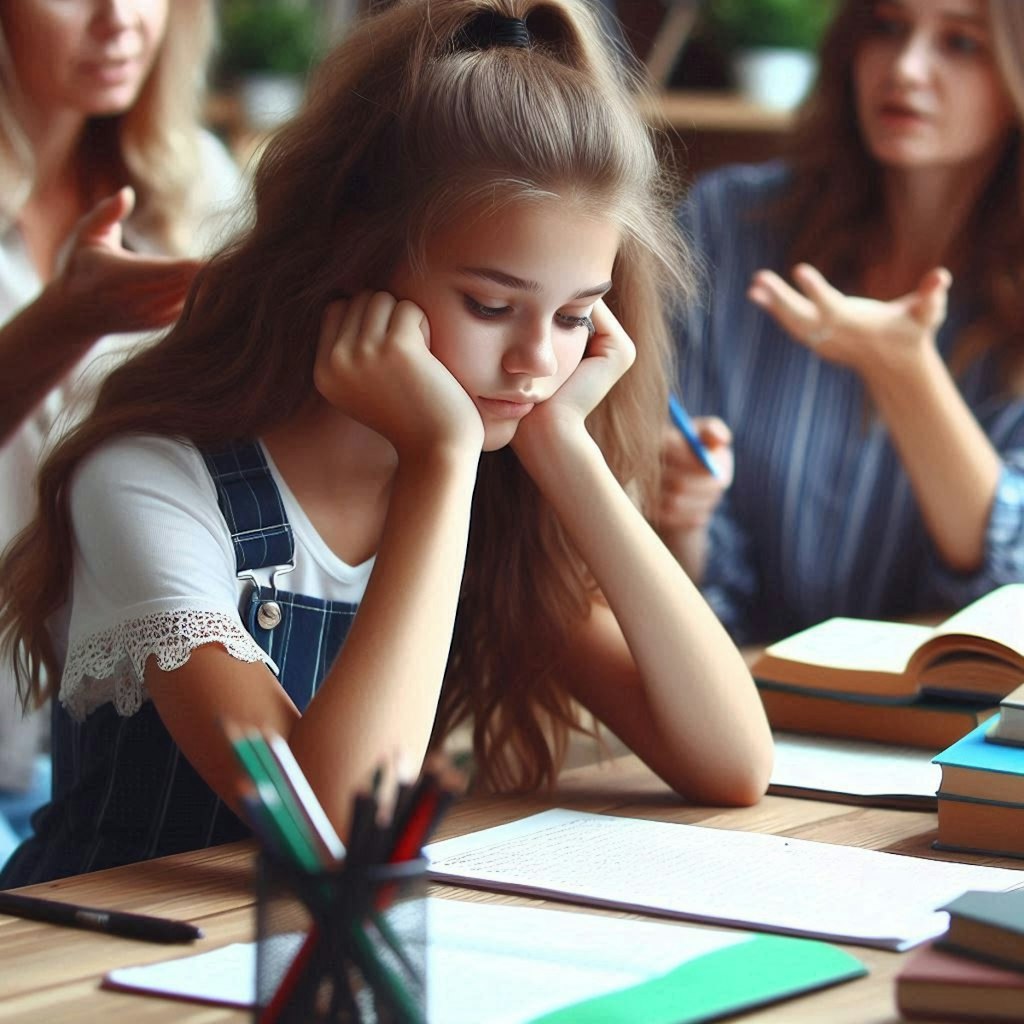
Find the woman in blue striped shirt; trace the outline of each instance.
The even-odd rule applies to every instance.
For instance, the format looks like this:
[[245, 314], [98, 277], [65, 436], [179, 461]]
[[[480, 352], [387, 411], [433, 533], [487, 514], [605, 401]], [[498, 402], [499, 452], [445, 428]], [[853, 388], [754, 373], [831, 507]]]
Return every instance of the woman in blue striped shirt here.
[[698, 467], [677, 435], [669, 438], [661, 527], [739, 641], [770, 640], [834, 614], [890, 618], [962, 605], [999, 584], [1024, 578], [1024, 200], [1021, 130], [1024, 108], [1024, 10], [1017, 0], [848, 0], [840, 9], [822, 46], [820, 80], [799, 117], [788, 162], [721, 169], [696, 182], [683, 211], [683, 221], [708, 269], [709, 301], [689, 311], [681, 337], [681, 392], [697, 419], [724, 470], [717, 482]]

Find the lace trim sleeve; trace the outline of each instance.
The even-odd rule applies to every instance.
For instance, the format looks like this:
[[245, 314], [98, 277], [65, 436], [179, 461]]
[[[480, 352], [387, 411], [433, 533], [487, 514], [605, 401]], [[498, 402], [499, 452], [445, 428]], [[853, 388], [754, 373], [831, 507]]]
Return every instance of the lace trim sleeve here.
[[127, 620], [109, 629], [76, 642], [68, 654], [62, 675], [60, 698], [72, 717], [81, 720], [91, 711], [110, 700], [119, 715], [129, 716], [136, 713], [148, 697], [144, 680], [145, 663], [153, 655], [160, 670], [171, 671], [185, 664], [195, 648], [212, 643], [220, 643], [232, 657], [245, 662], [263, 661], [275, 672], [277, 667], [234, 617], [227, 614], [196, 609], [180, 609], [150, 614]]

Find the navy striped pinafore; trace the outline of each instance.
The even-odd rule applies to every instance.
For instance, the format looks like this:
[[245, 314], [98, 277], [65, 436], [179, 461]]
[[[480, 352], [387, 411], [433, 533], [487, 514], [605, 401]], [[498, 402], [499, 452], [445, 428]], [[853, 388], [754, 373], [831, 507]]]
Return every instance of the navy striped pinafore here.
[[[183, 757], [149, 700], [134, 716], [118, 716], [112, 704], [105, 704], [79, 723], [55, 700], [53, 704], [54, 799], [33, 816], [34, 834], [16, 850], [0, 875], [0, 888], [15, 887], [237, 840], [250, 834], [244, 825], [218, 798]], [[304, 710], [343, 644], [358, 606], [352, 603], [314, 598], [277, 589], [285, 573], [294, 563], [294, 538], [278, 489], [258, 443], [238, 443], [204, 458], [216, 486], [220, 508], [231, 532], [239, 577], [250, 582], [241, 600], [242, 623], [279, 669], [279, 680], [297, 707]]]

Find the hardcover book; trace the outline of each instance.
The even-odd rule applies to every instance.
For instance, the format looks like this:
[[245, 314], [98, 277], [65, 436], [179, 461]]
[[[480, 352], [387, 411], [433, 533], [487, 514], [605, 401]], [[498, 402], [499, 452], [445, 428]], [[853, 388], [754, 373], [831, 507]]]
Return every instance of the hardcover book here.
[[846, 739], [859, 739], [918, 747], [935, 752], [946, 748], [997, 713], [998, 705], [931, 698], [920, 698], [909, 703], [897, 705], [870, 700], [860, 700], [854, 695], [801, 692], [766, 682], [758, 682], [761, 700], [773, 729]]
[[937, 941], [937, 945], [946, 951], [970, 956], [1024, 972], [1024, 888], [997, 894], [983, 891], [968, 891], [944, 907], [951, 917], [947, 933]]
[[1024, 683], [1001, 700], [999, 707], [999, 718], [991, 724], [987, 736], [989, 740], [996, 742], [1019, 746], [1024, 746]]
[[933, 845], [937, 849], [1015, 857], [1024, 857], [1024, 804], [1016, 805], [947, 795], [940, 790], [937, 799], [938, 821], [938, 837]]
[[1024, 754], [1016, 748], [987, 741], [987, 725], [982, 724], [934, 757], [941, 770], [940, 795], [1020, 805], [1024, 809]]
[[1024, 1021], [1024, 973], [1005, 969], [953, 954], [928, 944], [911, 953], [896, 978], [896, 1003], [904, 1017], [941, 1020], [994, 1021]]
[[768, 646], [750, 669], [756, 680], [803, 691], [860, 695], [894, 703], [907, 703], [922, 693], [996, 703], [1024, 682], [1024, 584], [1008, 584], [989, 593], [934, 627], [898, 622], [834, 617]]

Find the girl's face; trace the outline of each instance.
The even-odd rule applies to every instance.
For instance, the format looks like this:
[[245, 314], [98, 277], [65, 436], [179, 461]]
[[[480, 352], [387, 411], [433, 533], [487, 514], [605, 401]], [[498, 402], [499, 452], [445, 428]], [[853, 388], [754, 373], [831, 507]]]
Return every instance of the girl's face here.
[[13, 0], [0, 4], [3, 26], [19, 85], [31, 107], [44, 114], [74, 112], [86, 117], [121, 113], [133, 105], [151, 69], [164, 36], [168, 13], [168, 0]]
[[995, 63], [985, 0], [875, 0], [871, 29], [858, 48], [853, 69], [858, 118], [865, 143], [879, 162], [894, 168], [952, 167], [991, 159], [1002, 145], [1016, 117]]
[[581, 363], [590, 337], [588, 319], [598, 299], [611, 287], [612, 270], [619, 244], [619, 229], [613, 221], [583, 215], [570, 201], [517, 202], [498, 211], [475, 217], [464, 217], [435, 237], [427, 248], [425, 269], [417, 274], [406, 264], [399, 266], [389, 286], [396, 298], [411, 300], [424, 311], [430, 325], [430, 348], [473, 399], [485, 426], [485, 450], [494, 450], [510, 443], [520, 421], [538, 404], [550, 398]]

